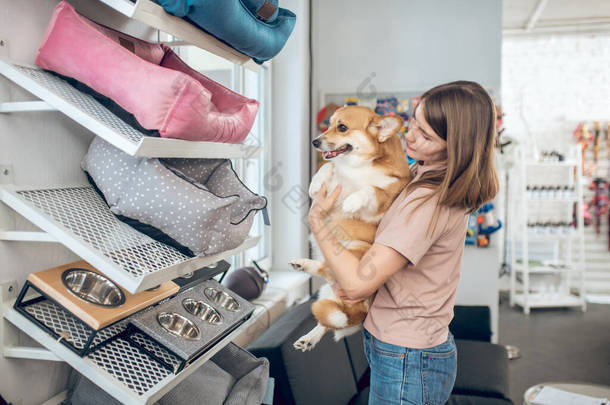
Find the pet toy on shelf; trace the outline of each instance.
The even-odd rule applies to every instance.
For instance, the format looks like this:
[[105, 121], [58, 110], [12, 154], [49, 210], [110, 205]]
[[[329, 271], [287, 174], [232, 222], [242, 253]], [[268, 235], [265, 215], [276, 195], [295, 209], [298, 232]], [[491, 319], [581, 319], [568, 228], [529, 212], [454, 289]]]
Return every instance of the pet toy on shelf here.
[[600, 236], [601, 230], [601, 220], [602, 216], [608, 212], [608, 206], [609, 202], [608, 195], [606, 195], [608, 188], [608, 182], [605, 180], [600, 178], [596, 178], [589, 184], [589, 189], [594, 191], [594, 195], [589, 205], [592, 209], [595, 220], [595, 226], [596, 234]]
[[470, 214], [468, 222], [467, 233], [465, 243], [468, 245], [473, 245], [475, 244], [480, 247], [485, 247], [489, 246], [490, 240], [490, 235], [501, 229], [502, 223], [499, 219], [495, 218], [494, 211], [494, 205], [491, 203], [485, 203], [476, 213]]
[[598, 161], [598, 157], [600, 146], [600, 142], [601, 124], [599, 121], [595, 121], [594, 124], [594, 140], [593, 144], [594, 158], [594, 162], [597, 163]]

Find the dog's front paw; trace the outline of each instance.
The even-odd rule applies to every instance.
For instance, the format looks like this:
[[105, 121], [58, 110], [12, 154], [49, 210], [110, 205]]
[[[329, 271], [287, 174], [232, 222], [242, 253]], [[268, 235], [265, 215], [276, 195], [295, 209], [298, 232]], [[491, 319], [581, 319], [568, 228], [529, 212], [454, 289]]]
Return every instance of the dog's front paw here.
[[311, 350], [312, 350], [315, 345], [314, 341], [313, 343], [306, 335], [298, 339], [293, 345], [293, 347], [297, 350], [302, 350], [300, 351], [305, 352]]
[[308, 191], [311, 198], [315, 198], [315, 196], [319, 191], [324, 183], [326, 183], [331, 179], [333, 172], [333, 165], [330, 163], [326, 163], [319, 169], [313, 177]]
[[320, 180], [318, 181], [317, 182], [315, 178], [311, 183], [309, 189], [308, 193], [310, 198], [314, 199], [316, 195], [319, 191], [321, 189], [322, 185], [324, 182]]
[[362, 209], [366, 204], [365, 198], [359, 193], [353, 193], [346, 198], [343, 203], [342, 206], [343, 211], [347, 213], [355, 213]]
[[293, 259], [288, 262], [293, 268], [294, 269], [298, 271], [305, 271], [305, 264], [307, 259]]

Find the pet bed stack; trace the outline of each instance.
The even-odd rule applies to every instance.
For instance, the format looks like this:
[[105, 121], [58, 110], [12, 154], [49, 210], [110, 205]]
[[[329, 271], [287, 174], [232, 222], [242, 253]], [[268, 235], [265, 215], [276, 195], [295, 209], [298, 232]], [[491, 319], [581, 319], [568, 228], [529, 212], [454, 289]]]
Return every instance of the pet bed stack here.
[[81, 165], [102, 194], [113, 213], [149, 226], [134, 226], [146, 234], [151, 227], [167, 236], [196, 255], [208, 255], [238, 247], [247, 237], [257, 211], [266, 207], [266, 199], [252, 192], [240, 181], [228, 159], [151, 159], [134, 157], [124, 153], [100, 138], [95, 137]]
[[166, 45], [149, 43], [97, 24], [77, 13], [71, 5], [62, 0], [55, 9], [39, 50], [36, 63], [43, 68], [80, 82], [93, 92], [110, 99], [120, 108], [133, 115], [138, 124], [147, 130], [157, 131], [161, 137], [176, 138], [193, 141], [207, 141], [231, 143], [241, 143], [245, 138], [253, 125], [260, 103], [232, 91], [190, 68]]
[[278, 0], [156, 0], [168, 13], [187, 19], [202, 29], [246, 55], [250, 56], [256, 63], [261, 63], [272, 58], [281, 51], [293, 30], [296, 20], [295, 14], [288, 10], [278, 7]]

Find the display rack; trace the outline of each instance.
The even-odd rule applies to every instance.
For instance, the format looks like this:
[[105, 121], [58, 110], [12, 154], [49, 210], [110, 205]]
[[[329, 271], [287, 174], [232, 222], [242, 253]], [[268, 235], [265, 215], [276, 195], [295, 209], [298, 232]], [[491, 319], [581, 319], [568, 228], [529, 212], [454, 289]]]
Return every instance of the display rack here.
[[219, 158], [248, 158], [257, 157], [261, 148], [256, 145], [209, 142], [197, 142], [175, 139], [147, 136], [126, 123], [89, 95], [80, 91], [64, 80], [39, 68], [16, 64], [0, 59], [0, 74], [47, 103], [47, 108], [39, 102], [0, 103], [0, 112], [40, 111], [56, 109], [69, 117], [127, 154], [140, 157]]
[[208, 256], [189, 257], [169, 246], [154, 240], [117, 219], [103, 200], [91, 186], [63, 187], [40, 189], [19, 188], [11, 185], [1, 185], [0, 190], [0, 200], [70, 249], [130, 292], [135, 293], [209, 265], [255, 246], [260, 237], [250, 237], [240, 246], [234, 249]]
[[[579, 307], [586, 311], [585, 290], [584, 243], [584, 224], [582, 206], [582, 171], [579, 148], [574, 148], [569, 155], [575, 157], [564, 161], [550, 162], [528, 161], [524, 156], [523, 150], [514, 151], [519, 156], [513, 161], [520, 162], [515, 166], [512, 178], [516, 179], [510, 192], [516, 198], [511, 205], [509, 226], [508, 230], [511, 254], [510, 304], [520, 306], [525, 314], [529, 314], [531, 308], [572, 307]], [[536, 202], [547, 208], [551, 204], [566, 204], [566, 210], [576, 212], [576, 224], [568, 233], [558, 232], [554, 233], [536, 234], [528, 231], [528, 220], [532, 213], [531, 205]], [[527, 193], [529, 175], [533, 169], [544, 174], [545, 180], [552, 174], [567, 179], [571, 182], [576, 195], [569, 197], [533, 197]], [[542, 242], [555, 242], [563, 245], [560, 250], [563, 256], [560, 260], [561, 265], [544, 265], [530, 263], [530, 246], [533, 241]], [[577, 291], [572, 291], [572, 277], [578, 277], [579, 281]], [[541, 284], [534, 287], [530, 279], [535, 275], [541, 279]], [[577, 260], [572, 260], [573, 243], [577, 244]], [[518, 256], [517, 245], [521, 251]]]
[[[120, 402], [127, 404], [152, 404], [183, 380], [230, 342], [254, 321], [254, 316], [244, 323], [221, 340], [183, 370], [175, 374], [163, 367], [124, 339], [118, 338], [84, 357], [80, 357], [12, 307], [15, 299], [16, 286], [6, 288], [2, 285], [1, 308], [3, 317], [68, 364]], [[12, 291], [11, 295], [6, 295], [6, 291]], [[79, 331], [69, 331], [74, 335]], [[63, 328], [70, 328], [68, 324]]]
[[[0, 229], [0, 241], [15, 241], [61, 243], [132, 294], [156, 286], [161, 283], [187, 274], [254, 247], [259, 242], [260, 236], [249, 237], [237, 248], [206, 256], [190, 257], [167, 245], [158, 242], [120, 221], [91, 186], [31, 187], [15, 186], [5, 179], [0, 183], [0, 199], [7, 207], [0, 205], [0, 223], [8, 229]], [[65, 362], [120, 402], [132, 404], [153, 404], [234, 339], [255, 320], [255, 315], [228, 334], [187, 367], [176, 374], [163, 367], [119, 335], [81, 358], [56, 338], [67, 328], [72, 336], [80, 336], [75, 323], [66, 322], [57, 313], [45, 308], [34, 315], [47, 319], [50, 328], [57, 332], [56, 337], [13, 308], [18, 291], [16, 282], [0, 284], [0, 325], [0, 349], [6, 357]], [[0, 102], [0, 114], [8, 114], [41, 111], [58, 111], [131, 156], [154, 158], [256, 158], [262, 149], [258, 145], [209, 142], [196, 142], [147, 136], [126, 123], [89, 95], [80, 91], [64, 80], [35, 66], [27, 66], [0, 59], [0, 74], [41, 100], [34, 101]], [[104, 4], [131, 18], [170, 35], [178, 40], [169, 45], [191, 44], [251, 70], [257, 71], [261, 68], [252, 59], [227, 45], [185, 20], [166, 13], [161, 6], [150, 0], [99, 0]], [[9, 225], [15, 223], [11, 209], [43, 231], [18, 231]], [[17, 331], [8, 324], [15, 326], [44, 347], [20, 347]], [[65, 392], [49, 400], [49, 404], [59, 403], [67, 397]], [[12, 174], [12, 166], [6, 165], [3, 170]]]
[[193, 45], [251, 70], [256, 71], [260, 68], [250, 57], [243, 54], [231, 47], [187, 21], [167, 13], [161, 6], [150, 0], [98, 0], [101, 2], [130, 18], [141, 22], [153, 28], [157, 29], [180, 39], [186, 43]]

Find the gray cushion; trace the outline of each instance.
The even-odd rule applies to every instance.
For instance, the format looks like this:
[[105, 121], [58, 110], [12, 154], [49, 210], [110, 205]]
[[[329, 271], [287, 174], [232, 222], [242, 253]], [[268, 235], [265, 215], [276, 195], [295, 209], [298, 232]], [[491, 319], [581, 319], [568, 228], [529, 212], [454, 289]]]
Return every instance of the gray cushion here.
[[158, 229], [197, 255], [208, 255], [237, 247], [246, 239], [253, 222], [255, 213], [266, 206], [266, 199], [250, 191], [239, 179], [232, 168], [230, 160], [222, 159], [155, 159], [139, 158], [128, 155], [96, 136], [81, 164], [104, 196], [113, 213], [139, 221]]
[[446, 405], [513, 405], [513, 402], [511, 400], [504, 398], [492, 398], [479, 396], [457, 395], [452, 395]]
[[257, 357], [266, 357], [270, 363], [270, 374], [275, 380], [274, 403], [285, 405], [292, 404], [310, 404], [325, 405], [346, 404], [358, 392], [344, 341], [334, 342], [331, 333], [326, 333], [322, 339], [313, 350], [304, 353], [294, 349], [292, 345], [298, 338], [307, 333], [317, 324], [311, 312], [311, 305], [313, 301], [308, 301], [288, 311], [258, 338], [247, 347]]
[[356, 381], [359, 382], [362, 378], [366, 372], [369, 366], [364, 350], [364, 345], [363, 340], [364, 336], [362, 330], [357, 333], [349, 336], [345, 338], [354, 373]]
[[454, 394], [483, 396], [491, 397], [504, 398], [509, 398], [509, 386], [508, 363], [507, 355], [504, 346], [478, 341], [456, 339], [457, 353], [457, 376], [453, 391]]
[[[157, 405], [195, 404], [218, 405], [260, 405], [266, 392], [269, 372], [269, 362], [265, 359], [258, 359], [250, 353], [236, 345], [230, 343], [222, 349], [169, 392], [158, 401]], [[78, 375], [74, 386], [68, 393], [68, 403], [72, 405], [119, 405], [118, 401], [83, 376]]]

